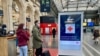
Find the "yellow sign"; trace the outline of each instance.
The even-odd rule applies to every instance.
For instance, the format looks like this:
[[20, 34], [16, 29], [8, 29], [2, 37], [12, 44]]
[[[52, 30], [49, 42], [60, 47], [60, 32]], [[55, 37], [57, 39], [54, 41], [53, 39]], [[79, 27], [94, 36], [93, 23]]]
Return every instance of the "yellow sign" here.
[[87, 26], [87, 23], [85, 22], [84, 21], [83, 26]]

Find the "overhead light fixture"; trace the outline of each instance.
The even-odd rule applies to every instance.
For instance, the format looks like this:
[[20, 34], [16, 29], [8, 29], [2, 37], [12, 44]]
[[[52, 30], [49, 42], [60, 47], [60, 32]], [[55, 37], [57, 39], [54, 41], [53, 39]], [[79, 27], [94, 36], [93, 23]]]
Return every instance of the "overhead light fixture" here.
[[26, 0], [27, 2], [29, 1], [27, 0]]
[[48, 24], [48, 26], [51, 26], [51, 24]]
[[72, 1], [77, 1], [75, 0], [69, 0]]

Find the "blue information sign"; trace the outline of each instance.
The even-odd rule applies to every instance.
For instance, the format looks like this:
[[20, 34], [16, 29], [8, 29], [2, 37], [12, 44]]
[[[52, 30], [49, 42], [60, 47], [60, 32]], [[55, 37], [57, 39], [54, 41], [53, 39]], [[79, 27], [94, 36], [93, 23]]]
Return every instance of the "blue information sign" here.
[[[60, 16], [61, 20], [60, 18], [61, 23], [60, 27], [61, 25], [60, 29], [61, 33], [60, 36], [60, 40], [67, 41], [80, 41], [81, 39], [80, 40], [81, 34], [81, 15], [80, 14], [76, 15], [62, 15]], [[73, 22], [68, 22], [68, 20], [71, 20]], [[76, 32], [77, 30], [77, 34]]]
[[40, 11], [43, 12], [50, 12], [50, 0], [40, 0]]
[[94, 22], [88, 22], [88, 27], [93, 27], [94, 26]]
[[[59, 42], [59, 53], [62, 54], [62, 53], [65, 54], [67, 53], [66, 52], [70, 52], [69, 53], [66, 54], [70, 55], [78, 55], [82, 54], [80, 53], [82, 48], [81, 44], [82, 36], [82, 30], [83, 22], [82, 24], [83, 18], [83, 13], [81, 12], [69, 12], [65, 13], [59, 13], [59, 25], [58, 30], [59, 28], [58, 32]], [[63, 52], [65, 51], [65, 53]], [[69, 51], [73, 51], [71, 52]]]

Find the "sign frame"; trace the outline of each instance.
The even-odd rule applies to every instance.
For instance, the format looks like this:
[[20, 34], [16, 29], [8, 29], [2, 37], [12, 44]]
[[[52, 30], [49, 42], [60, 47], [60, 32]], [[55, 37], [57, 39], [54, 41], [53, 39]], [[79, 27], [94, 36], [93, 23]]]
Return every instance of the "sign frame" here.
[[[40, 12], [50, 12], [51, 8], [50, 10], [51, 4], [51, 0], [40, 0]], [[43, 3], [44, 3], [44, 4], [43, 5]]]
[[[78, 56], [82, 56], [83, 52], [82, 54], [82, 45], [83, 33], [83, 18], [84, 14], [83, 16], [84, 12], [61, 12], [59, 13], [58, 14], [58, 55], [71, 55]], [[82, 43], [80, 45], [81, 49], [79, 50], [61, 50], [60, 47], [60, 40], [61, 42], [60, 37], [60, 26], [61, 28], [60, 24], [60, 20], [61, 20], [60, 16], [63, 15], [72, 15], [75, 14], [73, 15], [81, 14], [81, 39], [80, 43]]]

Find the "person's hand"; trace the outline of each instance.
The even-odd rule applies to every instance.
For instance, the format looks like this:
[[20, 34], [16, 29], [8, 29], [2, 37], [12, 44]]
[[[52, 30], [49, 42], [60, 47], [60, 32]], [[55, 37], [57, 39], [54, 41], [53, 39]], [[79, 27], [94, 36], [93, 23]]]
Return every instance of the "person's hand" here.
[[40, 40], [43, 42], [43, 39]]
[[36, 49], [33, 49], [33, 56], [36, 56], [35, 51], [36, 53]]

